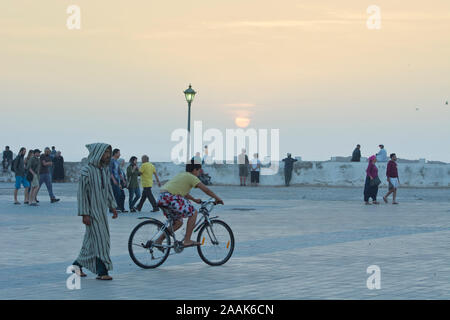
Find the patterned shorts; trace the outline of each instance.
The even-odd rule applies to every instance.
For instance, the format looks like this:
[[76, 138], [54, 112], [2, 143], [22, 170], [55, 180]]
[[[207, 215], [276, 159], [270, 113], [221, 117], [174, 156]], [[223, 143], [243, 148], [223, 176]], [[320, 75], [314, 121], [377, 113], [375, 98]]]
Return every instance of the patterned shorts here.
[[[179, 220], [183, 218], [187, 218], [192, 216], [196, 212], [194, 207], [189, 200], [179, 195], [174, 195], [168, 192], [164, 192], [159, 195], [158, 202], [158, 206], [168, 207], [172, 212], [177, 214], [180, 216], [175, 220]], [[163, 210], [165, 216], [167, 217], [167, 213]]]

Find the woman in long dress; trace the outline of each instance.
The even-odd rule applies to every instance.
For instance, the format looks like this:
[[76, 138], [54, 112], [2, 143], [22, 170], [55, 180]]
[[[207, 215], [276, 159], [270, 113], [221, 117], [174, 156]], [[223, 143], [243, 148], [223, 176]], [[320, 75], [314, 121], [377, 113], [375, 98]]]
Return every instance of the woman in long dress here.
[[369, 164], [366, 170], [366, 176], [364, 192], [364, 200], [366, 205], [370, 205], [369, 199], [372, 198], [373, 202], [371, 203], [375, 204], [379, 204], [376, 199], [377, 198], [378, 188], [378, 184], [374, 184], [370, 182], [378, 177], [378, 169], [375, 164], [377, 161], [376, 155], [372, 155], [368, 160]]
[[56, 182], [64, 182], [65, 176], [64, 163], [64, 159], [61, 155], [61, 153], [59, 150], [53, 160], [53, 181]]

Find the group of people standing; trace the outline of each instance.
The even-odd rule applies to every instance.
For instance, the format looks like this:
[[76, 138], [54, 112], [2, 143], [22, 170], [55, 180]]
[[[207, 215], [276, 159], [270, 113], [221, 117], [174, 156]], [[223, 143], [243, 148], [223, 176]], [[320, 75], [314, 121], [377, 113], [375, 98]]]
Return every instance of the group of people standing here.
[[[378, 188], [381, 183], [381, 179], [379, 178], [378, 171], [376, 164], [378, 160], [377, 155], [372, 155], [368, 160], [369, 164], [366, 170], [366, 177], [364, 191], [364, 201], [366, 205], [375, 204], [380, 204], [377, 200]], [[383, 197], [384, 202], [388, 204], [388, 197], [393, 193], [393, 199], [392, 204], [399, 204], [396, 200], [397, 192], [400, 183], [397, 166], [397, 157], [395, 153], [390, 153], [390, 159], [387, 165], [386, 172], [386, 176], [388, 184], [388, 191]], [[368, 201], [372, 198], [372, 203]]]
[[18, 205], [21, 204], [18, 200], [18, 192], [23, 185], [25, 190], [24, 195], [24, 204], [32, 206], [38, 206], [37, 195], [41, 187], [44, 182], [50, 197], [50, 202], [53, 203], [57, 202], [61, 199], [56, 198], [53, 192], [52, 183], [52, 176], [56, 170], [60, 170], [55, 165], [62, 157], [57, 152], [52, 158], [52, 151], [47, 147], [42, 155], [39, 149], [30, 150], [27, 155], [26, 148], [22, 147], [16, 157], [11, 163], [11, 169], [15, 174], [14, 204]]
[[[258, 186], [260, 180], [261, 162], [258, 153], [253, 154], [253, 159], [249, 161], [248, 157], [246, 154], [246, 149], [242, 149], [237, 159], [239, 168], [240, 186], [246, 186], [246, 182], [250, 168], [250, 177], [252, 186]], [[285, 186], [289, 186], [291, 181], [294, 164], [297, 160], [292, 157], [290, 153], [288, 153], [286, 158], [282, 160], [284, 164]]]
[[250, 168], [250, 178], [251, 186], [258, 186], [260, 179], [261, 163], [258, 153], [253, 154], [253, 159], [249, 161], [248, 157], [246, 154], [246, 149], [242, 149], [240, 154], [238, 156], [239, 173], [240, 181], [240, 186], [246, 186], [246, 182], [249, 172]]
[[[149, 162], [149, 158], [146, 154], [141, 157], [142, 163], [140, 167], [138, 165], [136, 156], [132, 156], [129, 161], [129, 164], [125, 171], [125, 161], [120, 158], [121, 154], [119, 149], [114, 149], [112, 152], [112, 157], [109, 165], [112, 189], [117, 205], [116, 210], [123, 213], [132, 212], [140, 212], [147, 199], [148, 199], [153, 208], [152, 212], [159, 211], [156, 201], [152, 193], [153, 181], [154, 176], [159, 188], [161, 185], [155, 166]], [[129, 211], [125, 209], [125, 198], [126, 198], [124, 189], [128, 189], [129, 193]], [[139, 176], [142, 184], [143, 191], [141, 192], [139, 181]]]

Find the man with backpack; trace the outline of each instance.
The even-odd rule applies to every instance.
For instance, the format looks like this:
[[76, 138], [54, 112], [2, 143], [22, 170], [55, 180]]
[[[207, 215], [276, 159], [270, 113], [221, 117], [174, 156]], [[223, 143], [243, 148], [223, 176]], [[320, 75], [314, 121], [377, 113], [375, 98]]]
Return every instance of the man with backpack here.
[[22, 147], [19, 152], [17, 156], [12, 163], [11, 169], [15, 174], [15, 181], [14, 200], [14, 204], [18, 205], [21, 203], [17, 199], [18, 194], [18, 190], [23, 186], [25, 190], [24, 193], [24, 204], [28, 204], [29, 192], [28, 192], [30, 184], [26, 177], [25, 170], [24, 158], [26, 153], [26, 148]]

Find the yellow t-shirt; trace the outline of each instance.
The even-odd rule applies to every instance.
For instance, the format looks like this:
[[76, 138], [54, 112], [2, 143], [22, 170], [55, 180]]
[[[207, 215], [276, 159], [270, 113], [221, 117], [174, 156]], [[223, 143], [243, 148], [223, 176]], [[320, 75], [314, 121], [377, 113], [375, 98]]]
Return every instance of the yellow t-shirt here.
[[142, 164], [139, 170], [141, 174], [141, 183], [143, 188], [150, 187], [154, 186], [153, 185], [153, 175], [156, 171], [156, 170], [153, 164], [149, 162], [147, 162]]
[[196, 176], [188, 172], [182, 172], [177, 175], [165, 184], [161, 189], [169, 192], [174, 195], [180, 195], [184, 197], [189, 193], [191, 189], [197, 186], [200, 181]]

